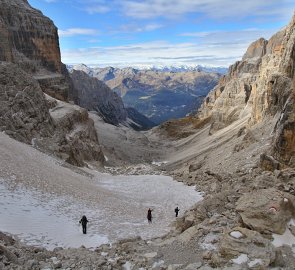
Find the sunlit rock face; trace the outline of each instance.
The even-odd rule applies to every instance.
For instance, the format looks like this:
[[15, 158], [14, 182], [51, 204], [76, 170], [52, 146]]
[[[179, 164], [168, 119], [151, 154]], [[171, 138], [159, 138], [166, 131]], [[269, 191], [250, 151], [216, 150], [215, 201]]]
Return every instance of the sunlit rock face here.
[[294, 166], [294, 152], [295, 146], [294, 131], [294, 89], [293, 85], [295, 52], [295, 15], [288, 26], [271, 37], [268, 41], [262, 38], [252, 43], [247, 50], [242, 59], [231, 66], [227, 75], [223, 76], [216, 87], [210, 92], [203, 103], [199, 112], [199, 117], [202, 118], [212, 117], [211, 134], [227, 126], [235, 121], [244, 117], [248, 118], [248, 129], [261, 122], [266, 121], [268, 117], [278, 117], [278, 121], [274, 129], [275, 134], [272, 149], [269, 154], [273, 156], [282, 166], [286, 165]]
[[60, 51], [58, 39], [57, 29], [51, 20], [43, 15], [40, 11], [31, 7], [26, 0], [1, 0], [0, 3], [1, 7], [0, 12], [0, 61], [21, 62], [27, 62], [27, 65], [33, 68], [29, 61], [34, 61], [52, 71], [60, 72], [61, 68]]

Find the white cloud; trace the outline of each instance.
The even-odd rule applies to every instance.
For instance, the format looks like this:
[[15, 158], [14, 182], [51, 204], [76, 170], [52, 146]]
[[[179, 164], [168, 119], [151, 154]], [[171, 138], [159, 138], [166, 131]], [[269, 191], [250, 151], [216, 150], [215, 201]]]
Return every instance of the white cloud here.
[[110, 8], [106, 6], [100, 5], [95, 5], [93, 6], [89, 6], [85, 8], [85, 11], [90, 14], [95, 14], [100, 13], [98, 14], [106, 13], [110, 11]]
[[107, 47], [97, 47], [85, 49], [66, 50], [62, 51], [62, 61], [66, 63], [82, 63], [90, 64], [131, 66], [139, 63], [154, 64], [180, 64], [178, 63], [187, 64], [203, 64], [221, 66], [227, 66], [240, 58], [245, 51], [246, 44], [237, 44], [233, 43], [226, 46], [210, 45], [199, 45], [191, 43], [183, 43], [175, 44], [162, 41], [157, 41], [155, 42], [134, 44], [132, 45]]
[[217, 66], [228, 66], [241, 58], [250, 44], [255, 40], [263, 36], [267, 39], [276, 31], [273, 30], [245, 29], [242, 31], [219, 31], [205, 32], [183, 33], [181, 35], [190, 39], [190, 42], [173, 43], [165, 41], [158, 41], [143, 43], [139, 43], [123, 46], [101, 47], [95, 47], [86, 49], [66, 50], [62, 50], [62, 60], [66, 63], [78, 63], [108, 65], [130, 66], [140, 64], [162, 64], [166, 65], [187, 64], [199, 64]]
[[58, 30], [58, 33], [60, 37], [65, 37], [81, 35], [87, 35], [94, 36], [99, 34], [99, 31], [95, 29], [83, 28], [68, 28], [70, 29], [62, 30]]
[[252, 28], [253, 29], [248, 28], [250, 29], [243, 29], [236, 31], [222, 31], [220, 30], [216, 31], [194, 32], [189, 32], [180, 34], [180, 36], [189, 37], [195, 40], [200, 43], [214, 44], [218, 43], [221, 44], [225, 44], [233, 42], [237, 42], [250, 43], [255, 40], [259, 39], [261, 36], [267, 39], [276, 31], [273, 29], [267, 30]]
[[164, 27], [163, 25], [156, 23], [152, 23], [145, 25], [141, 25], [133, 23], [131, 24], [125, 24], [120, 26], [118, 30], [110, 31], [111, 34], [126, 33], [136, 33], [153, 31], [158, 29]]
[[236, 18], [236, 20], [250, 16], [252, 17], [256, 15], [265, 16], [290, 17], [294, 9], [294, 2], [291, 0], [267, 0], [269, 1], [261, 0], [249, 0], [245, 1], [229, 0], [200, 0], [196, 1], [188, 0], [145, 0], [141, 1], [129, 0], [120, 0], [121, 5], [123, 8], [125, 15], [135, 18], [139, 18], [143, 19], [159, 17], [175, 17], [194, 12], [202, 14], [215, 19]]

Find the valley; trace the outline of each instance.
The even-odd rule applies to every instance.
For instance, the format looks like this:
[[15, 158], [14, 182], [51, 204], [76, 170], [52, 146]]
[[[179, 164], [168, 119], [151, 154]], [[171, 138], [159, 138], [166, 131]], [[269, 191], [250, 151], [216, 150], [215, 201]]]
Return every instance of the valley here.
[[167, 69], [161, 70], [140, 70], [132, 68], [124, 68], [122, 69], [110, 67], [104, 68], [92, 68], [82, 65], [74, 65], [69, 67], [70, 73], [73, 70], [79, 70], [102, 81], [121, 97], [125, 106], [134, 108], [147, 117], [153, 122], [158, 125], [170, 119], [180, 118], [195, 112], [200, 106], [204, 98], [212, 88], [216, 85], [218, 80], [222, 74], [211, 71], [203, 71], [201, 67], [191, 70], [184, 70], [176, 71]]
[[[261, 38], [251, 43], [241, 59], [230, 66], [226, 74], [207, 73], [201, 70], [181, 72], [107, 68], [98, 71], [106, 80], [80, 70], [68, 70], [61, 61], [57, 28], [52, 21], [30, 5], [27, 0], [0, 0], [0, 41], [0, 68], [0, 269], [50, 270], [55, 269], [106, 269], [142, 270], [146, 269], [191, 270], [295, 269], [295, 263], [295, 108], [295, 14], [287, 25], [268, 39]], [[186, 112], [177, 119], [165, 118], [174, 107], [178, 110], [182, 105], [196, 109], [194, 113]], [[86, 215], [89, 220], [87, 235], [82, 234], [78, 222], [82, 215]], [[157, 127], [151, 123], [154, 104], [162, 100], [157, 108]], [[148, 105], [148, 118], [139, 110], [147, 100], [153, 100]], [[124, 98], [132, 95], [133, 109], [126, 108]], [[147, 222], [147, 211], [152, 208], [153, 222]], [[181, 214], [176, 218], [174, 210], [178, 205]], [[202, 97], [196, 104], [194, 96]], [[166, 98], [172, 107], [166, 107]]]

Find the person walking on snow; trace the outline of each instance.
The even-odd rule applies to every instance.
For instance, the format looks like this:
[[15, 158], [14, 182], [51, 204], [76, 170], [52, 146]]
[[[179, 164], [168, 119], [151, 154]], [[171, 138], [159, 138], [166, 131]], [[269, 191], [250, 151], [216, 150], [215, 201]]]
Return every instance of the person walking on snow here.
[[180, 210], [178, 207], [178, 205], [175, 209], [175, 216], [178, 217], [178, 213]]
[[148, 223], [152, 223], [152, 212], [153, 210], [149, 208], [147, 214]]
[[86, 230], [88, 221], [85, 215], [84, 214], [79, 222], [81, 225], [82, 223], [82, 228], [83, 234], [86, 234]]

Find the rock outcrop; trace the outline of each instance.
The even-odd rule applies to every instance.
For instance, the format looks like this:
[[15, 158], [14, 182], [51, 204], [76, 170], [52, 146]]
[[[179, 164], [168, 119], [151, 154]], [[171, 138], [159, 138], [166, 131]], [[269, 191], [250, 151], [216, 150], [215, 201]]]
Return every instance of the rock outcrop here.
[[53, 152], [66, 161], [77, 166], [81, 166], [85, 165], [85, 161], [90, 163], [95, 161], [99, 164], [103, 164], [105, 160], [104, 155], [99, 144], [93, 120], [89, 118], [87, 110], [76, 105], [72, 105], [61, 101], [59, 101], [47, 96], [47, 99], [50, 104], [53, 104], [50, 110], [50, 114], [56, 126], [54, 141], [53, 145], [50, 140], [43, 139], [40, 143], [42, 145], [46, 144], [46, 148], [51, 145]]
[[251, 127], [257, 124], [267, 120], [268, 117], [278, 117], [278, 121], [274, 129], [276, 135], [273, 144], [273, 148], [269, 152], [282, 166], [294, 166], [295, 141], [294, 118], [294, 88], [292, 82], [294, 76], [295, 42], [295, 16], [287, 27], [271, 37], [269, 41], [262, 38], [250, 45], [242, 60], [237, 62], [230, 67], [228, 74], [221, 78], [218, 84], [209, 94], [202, 105], [198, 115], [201, 119], [212, 118], [212, 122], [210, 135], [239, 119], [248, 118], [248, 122], [247, 127]]
[[270, 232], [280, 234], [284, 234], [288, 221], [295, 215], [295, 197], [287, 193], [282, 192], [272, 188], [269, 189], [265, 189], [245, 194], [238, 200], [236, 209], [240, 214], [244, 224], [248, 227], [259, 232], [264, 233], [268, 233]]
[[106, 122], [112, 124], [117, 125], [127, 119], [127, 113], [124, 107], [124, 105], [121, 99], [117, 94], [113, 92], [102, 82], [95, 78], [88, 76], [85, 72], [73, 70], [73, 71], [70, 75], [72, 79], [74, 86], [78, 91], [78, 105], [89, 110], [97, 111]]
[[125, 108], [122, 99], [114, 92], [103, 82], [94, 77], [90, 76], [83, 71], [76, 70], [72, 70], [70, 74], [73, 84], [73, 86], [76, 91], [76, 104], [91, 111], [96, 111], [103, 118], [105, 122], [110, 124], [117, 125], [122, 124], [126, 126], [129, 126], [135, 129], [140, 130], [148, 129], [154, 126], [155, 124], [134, 109], [130, 108]]
[[93, 121], [88, 117], [88, 113], [85, 109], [59, 101], [49, 97], [46, 99], [39, 84], [31, 75], [26, 73], [20, 68], [14, 64], [3, 62], [0, 65], [0, 129], [13, 138], [39, 148], [44, 151], [52, 153], [72, 164], [80, 166], [85, 165], [84, 161], [95, 161], [101, 164], [104, 160], [104, 156], [99, 145]]
[[53, 120], [50, 116], [46, 100], [45, 100], [44, 95], [37, 81], [35, 80], [29, 75], [15, 65], [10, 63], [2, 62], [0, 66], [0, 129], [15, 139], [30, 144], [33, 138], [40, 137], [51, 137], [54, 135], [55, 127]]
[[43, 15], [40, 11], [31, 7], [26, 0], [1, 0], [0, 19], [0, 61], [7, 61], [17, 63], [33, 71], [39, 66], [45, 67], [45, 68], [55, 72], [60, 72], [61, 68], [60, 51], [58, 39], [57, 29], [51, 20]]
[[240, 227], [236, 227], [224, 234], [224, 235], [220, 243], [220, 252], [224, 258], [235, 260], [241, 256], [245, 258], [244, 262], [251, 270], [253, 266], [259, 268], [266, 267], [275, 261], [276, 256], [275, 249], [271, 244], [269, 240], [265, 238], [259, 233], [255, 231]]
[[[99, 145], [93, 121], [89, 118], [86, 110], [69, 104], [61, 104], [58, 100], [66, 101], [70, 99], [77, 101], [77, 94], [67, 70], [61, 62], [57, 29], [51, 20], [45, 16], [39, 11], [31, 7], [26, 0], [15, 0], [9, 1], [1, 0], [0, 21], [0, 74], [0, 94], [1, 98], [0, 129], [15, 139], [27, 143], [56, 155], [72, 164], [80, 166], [85, 165], [85, 161], [93, 161], [100, 165], [105, 159]], [[56, 99], [46, 100], [43, 92]]]

